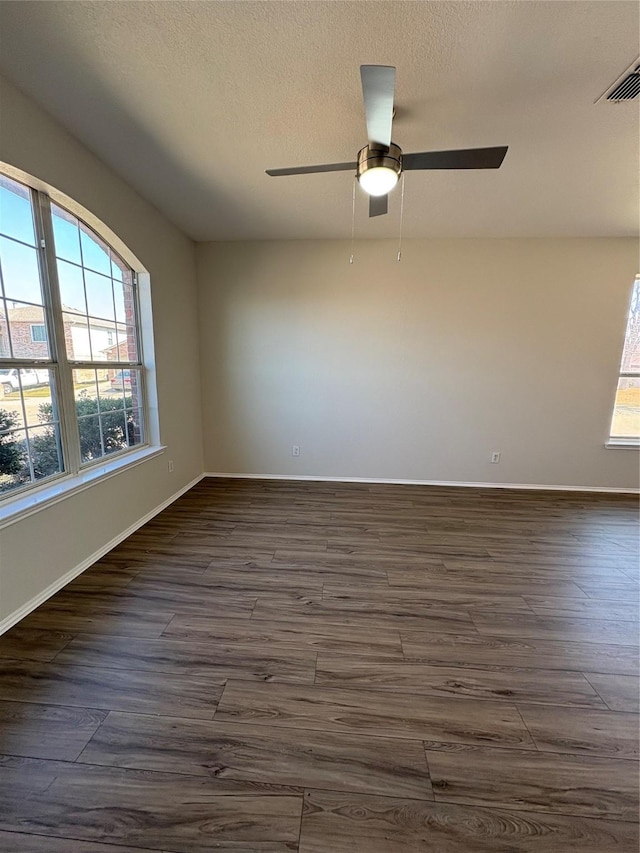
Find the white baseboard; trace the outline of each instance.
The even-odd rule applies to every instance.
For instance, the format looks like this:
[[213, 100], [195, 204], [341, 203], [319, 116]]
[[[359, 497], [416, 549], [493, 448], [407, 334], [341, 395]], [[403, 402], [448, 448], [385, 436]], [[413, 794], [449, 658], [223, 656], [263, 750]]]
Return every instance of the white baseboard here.
[[284, 474], [258, 474], [206, 472], [202, 477], [219, 478], [229, 478], [267, 480], [313, 481], [373, 484], [387, 484], [474, 488], [555, 491], [609, 493], [619, 494], [640, 494], [640, 488], [628, 489], [609, 487], [509, 483], [477, 482], [383, 478], [340, 477]]
[[0, 622], [0, 636], [8, 630], [79, 575], [159, 513], [198, 483], [206, 475], [200, 475], [193, 480], [119, 534], [106, 544], [62, 576], [41, 592]]

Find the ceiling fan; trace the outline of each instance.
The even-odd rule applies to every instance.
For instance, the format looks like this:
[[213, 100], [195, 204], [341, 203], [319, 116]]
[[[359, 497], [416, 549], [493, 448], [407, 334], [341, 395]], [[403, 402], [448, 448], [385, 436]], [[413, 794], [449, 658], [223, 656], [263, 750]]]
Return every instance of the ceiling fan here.
[[407, 170], [460, 169], [499, 169], [508, 150], [507, 146], [412, 153], [404, 154], [399, 146], [391, 141], [394, 112], [395, 67], [363, 64], [360, 68], [367, 130], [369, 143], [359, 151], [356, 162], [349, 162], [266, 170], [266, 174], [273, 176], [283, 176], [327, 172], [356, 170], [356, 177], [361, 187], [369, 196], [369, 217], [386, 214], [388, 210], [388, 194], [397, 184], [402, 172]]

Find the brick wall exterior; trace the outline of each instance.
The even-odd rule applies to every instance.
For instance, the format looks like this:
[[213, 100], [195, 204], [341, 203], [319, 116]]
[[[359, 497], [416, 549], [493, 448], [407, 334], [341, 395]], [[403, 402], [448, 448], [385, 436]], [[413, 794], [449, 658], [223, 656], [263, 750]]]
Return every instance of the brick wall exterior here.
[[[49, 358], [48, 344], [44, 341], [32, 341], [31, 325], [43, 325], [44, 321], [20, 321], [11, 321], [11, 338], [13, 346], [14, 357], [30, 359]], [[0, 355], [10, 358], [9, 337], [7, 330], [7, 320], [0, 315]]]
[[42, 323], [34, 323], [27, 321], [11, 322], [11, 336], [14, 352], [18, 358], [49, 358], [49, 350], [47, 342], [38, 341], [34, 342], [31, 335], [31, 325], [42, 325]]

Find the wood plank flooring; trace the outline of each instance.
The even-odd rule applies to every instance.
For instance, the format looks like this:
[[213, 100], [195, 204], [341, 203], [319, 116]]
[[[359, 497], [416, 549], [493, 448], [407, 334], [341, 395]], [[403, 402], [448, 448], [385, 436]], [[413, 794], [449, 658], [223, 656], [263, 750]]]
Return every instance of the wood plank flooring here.
[[224, 479], [203, 481], [0, 638], [0, 849], [18, 853], [210, 853], [597, 853], [638, 851], [639, 574], [637, 498], [616, 495]]

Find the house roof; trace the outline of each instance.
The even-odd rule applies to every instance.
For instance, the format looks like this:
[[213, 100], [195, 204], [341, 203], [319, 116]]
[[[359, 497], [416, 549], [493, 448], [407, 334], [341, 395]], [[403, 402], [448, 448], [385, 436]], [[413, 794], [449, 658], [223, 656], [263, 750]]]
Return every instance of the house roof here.
[[[32, 322], [40, 324], [44, 323], [44, 316], [43, 309], [36, 306], [30, 305], [18, 308], [8, 308], [7, 312], [9, 319], [13, 322]], [[4, 317], [4, 312], [0, 309], [0, 317]]]
[[[39, 307], [30, 305], [16, 308], [7, 308], [8, 319], [13, 323], [18, 322], [32, 322], [42, 324], [44, 321], [43, 309]], [[86, 315], [76, 309], [62, 305], [63, 310], [67, 316], [71, 315], [68, 321], [71, 325], [86, 325]], [[118, 327], [113, 320], [93, 318], [90, 317], [89, 320], [91, 328], [97, 329], [114, 330]], [[0, 309], [0, 317], [4, 318], [4, 313]]]

